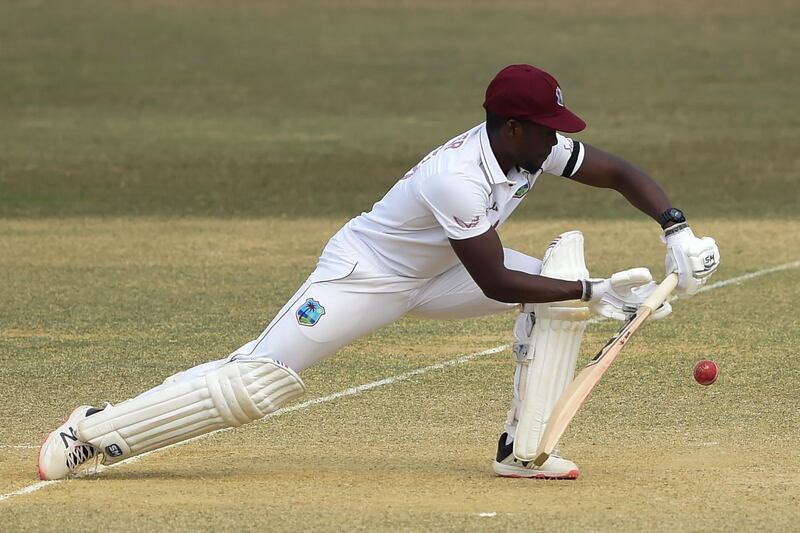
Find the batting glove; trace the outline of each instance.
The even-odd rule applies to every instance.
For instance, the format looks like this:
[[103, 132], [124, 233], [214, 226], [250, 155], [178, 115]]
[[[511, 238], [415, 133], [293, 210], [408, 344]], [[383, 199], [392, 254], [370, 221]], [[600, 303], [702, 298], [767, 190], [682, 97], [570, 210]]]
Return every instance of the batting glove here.
[[[658, 286], [653, 279], [649, 269], [641, 267], [618, 272], [607, 279], [593, 279], [585, 280], [583, 300], [588, 301], [591, 308], [596, 312], [608, 318], [619, 320], [627, 320], [637, 311], [639, 307]], [[665, 317], [671, 313], [672, 307], [668, 302], [664, 302], [650, 317], [655, 320]]]
[[689, 226], [684, 223], [681, 223], [666, 229], [662, 238], [667, 247], [665, 262], [666, 275], [677, 271], [679, 278], [677, 288], [682, 293], [690, 296], [697, 293], [719, 266], [720, 262], [720, 254], [719, 249], [714, 239], [709, 237], [697, 238]]

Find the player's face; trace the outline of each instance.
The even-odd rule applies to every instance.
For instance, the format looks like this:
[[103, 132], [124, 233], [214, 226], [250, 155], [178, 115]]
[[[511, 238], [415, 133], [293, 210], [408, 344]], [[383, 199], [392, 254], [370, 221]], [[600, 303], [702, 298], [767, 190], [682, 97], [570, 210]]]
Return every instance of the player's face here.
[[549, 155], [553, 146], [557, 143], [556, 131], [547, 127], [532, 123], [524, 123], [522, 129], [522, 133], [518, 138], [517, 164], [530, 172], [534, 172], [540, 168], [545, 160]]

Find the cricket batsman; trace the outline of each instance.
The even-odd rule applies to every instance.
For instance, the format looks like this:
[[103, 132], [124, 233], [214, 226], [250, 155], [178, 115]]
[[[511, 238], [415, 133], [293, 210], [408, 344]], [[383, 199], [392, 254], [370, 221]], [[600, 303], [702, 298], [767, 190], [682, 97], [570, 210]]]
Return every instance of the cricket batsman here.
[[[595, 187], [614, 189], [660, 225], [666, 249], [666, 273], [678, 272], [678, 293], [694, 295], [719, 266], [719, 250], [713, 238], [697, 238], [655, 180], [625, 160], [560, 134], [583, 131], [586, 123], [565, 106], [563, 91], [553, 75], [529, 65], [519, 64], [503, 68], [489, 84], [485, 96], [486, 121], [435, 148], [401, 178], [372, 209], [349, 221], [328, 241], [313, 272], [259, 336], [222, 359], [202, 364], [167, 378], [162, 384], [129, 400], [103, 407], [79, 406], [42, 443], [37, 463], [41, 479], [62, 479], [99, 454], [105, 465], [207, 433], [256, 421], [304, 393], [300, 372], [350, 343], [409, 314], [432, 319], [449, 319], [520, 310], [513, 330], [515, 367], [512, 403], [499, 440], [493, 470], [499, 476], [534, 478], [578, 478], [578, 466], [555, 452], [539, 467], [515, 458], [512, 446], [518, 431], [524, 431], [527, 441], [537, 443], [557, 398], [573, 377], [582, 335], [591, 311], [619, 320], [627, 319], [656, 287], [648, 268], [624, 269], [607, 279], [591, 278], [584, 262], [582, 233], [573, 230], [559, 235], [540, 259], [503, 247], [496, 230], [522, 202], [543, 172]], [[654, 319], [668, 315], [672, 310], [667, 302], [654, 313]]]

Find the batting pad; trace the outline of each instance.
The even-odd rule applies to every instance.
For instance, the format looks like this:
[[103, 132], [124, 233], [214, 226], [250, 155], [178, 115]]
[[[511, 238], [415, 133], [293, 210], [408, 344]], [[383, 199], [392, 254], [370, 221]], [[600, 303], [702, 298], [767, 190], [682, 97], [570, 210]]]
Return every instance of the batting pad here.
[[[573, 377], [583, 335], [590, 313], [587, 304], [578, 301], [534, 304], [535, 322], [527, 358], [527, 369], [522, 369], [525, 379], [520, 384], [520, 406], [514, 442], [514, 454], [519, 460], [526, 461], [534, 459], [535, 452], [546, 425], [547, 420], [556, 402]], [[583, 253], [584, 239], [580, 231], [571, 231], [562, 234], [552, 243], [545, 254], [541, 274], [547, 277], [575, 281], [589, 277]]]
[[84, 419], [77, 427], [79, 438], [99, 448], [105, 455], [103, 464], [110, 464], [138, 454], [153, 450], [221, 429], [235, 427], [261, 418], [274, 411], [287, 402], [303, 394], [305, 387], [299, 376], [283, 364], [267, 358], [231, 360], [201, 376], [183, 382], [179, 381], [167, 384], [154, 391], [105, 409]]

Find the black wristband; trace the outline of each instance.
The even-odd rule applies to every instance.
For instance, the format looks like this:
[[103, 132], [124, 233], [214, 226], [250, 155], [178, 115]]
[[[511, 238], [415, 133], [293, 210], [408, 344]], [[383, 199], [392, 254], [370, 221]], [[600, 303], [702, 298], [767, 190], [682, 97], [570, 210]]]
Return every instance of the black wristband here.
[[582, 285], [582, 292], [581, 301], [587, 302], [591, 300], [592, 294], [592, 283], [588, 280], [580, 280]]

